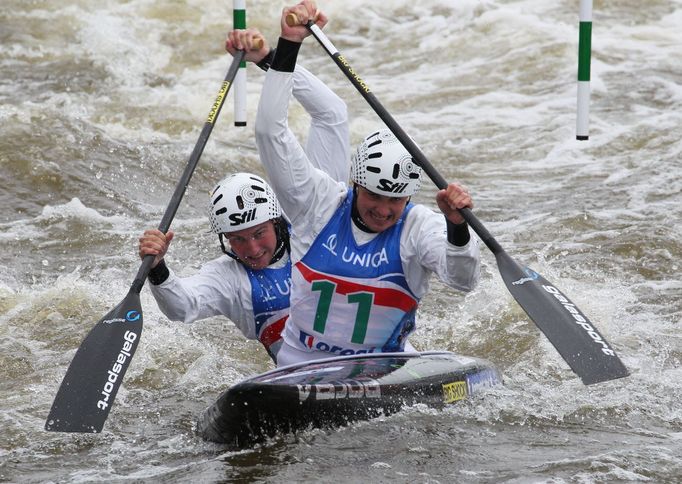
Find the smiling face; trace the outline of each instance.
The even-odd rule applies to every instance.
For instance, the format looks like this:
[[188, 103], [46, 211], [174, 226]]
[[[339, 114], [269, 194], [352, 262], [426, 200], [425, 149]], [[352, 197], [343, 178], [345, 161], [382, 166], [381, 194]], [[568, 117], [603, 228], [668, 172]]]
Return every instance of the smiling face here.
[[273, 221], [267, 221], [250, 228], [232, 232], [226, 233], [225, 236], [233, 252], [244, 264], [253, 269], [257, 270], [266, 268], [270, 263], [274, 255], [277, 248], [277, 238]]
[[377, 194], [369, 191], [363, 187], [357, 186], [357, 201], [356, 206], [360, 217], [367, 227], [371, 230], [377, 232], [382, 232], [397, 223], [401, 216], [408, 202], [409, 197], [389, 197]]

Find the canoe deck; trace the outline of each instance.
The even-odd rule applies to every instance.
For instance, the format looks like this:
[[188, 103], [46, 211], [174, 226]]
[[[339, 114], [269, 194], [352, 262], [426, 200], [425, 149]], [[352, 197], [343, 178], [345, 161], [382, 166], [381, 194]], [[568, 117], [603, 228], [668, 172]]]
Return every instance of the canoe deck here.
[[484, 388], [503, 383], [498, 371], [488, 360], [457, 355], [450, 352], [433, 351], [418, 353], [384, 353], [331, 358], [282, 367], [247, 379], [227, 389], [197, 420], [197, 432], [206, 440], [227, 444], [236, 448], [244, 448], [279, 434], [309, 428], [330, 428], [397, 412], [402, 407], [420, 403], [436, 408], [462, 400]]

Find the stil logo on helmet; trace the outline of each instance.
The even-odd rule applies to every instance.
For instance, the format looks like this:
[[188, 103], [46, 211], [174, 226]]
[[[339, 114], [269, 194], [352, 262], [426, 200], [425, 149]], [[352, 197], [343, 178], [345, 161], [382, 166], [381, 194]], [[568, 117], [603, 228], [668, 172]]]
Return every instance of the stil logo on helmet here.
[[229, 215], [230, 225], [235, 226], [240, 225], [246, 223], [255, 219], [257, 208], [253, 208], [253, 209], [246, 211], [242, 213], [234, 213]]

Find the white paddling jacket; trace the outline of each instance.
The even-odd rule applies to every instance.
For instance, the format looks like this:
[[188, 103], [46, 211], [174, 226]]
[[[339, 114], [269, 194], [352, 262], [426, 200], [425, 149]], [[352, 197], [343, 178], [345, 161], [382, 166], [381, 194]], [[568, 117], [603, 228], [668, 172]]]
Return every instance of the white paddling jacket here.
[[[315, 318], [319, 311], [311, 306], [311, 297], [322, 298], [323, 292], [319, 284], [316, 289], [309, 282], [299, 283], [298, 279], [305, 279], [300, 262], [305, 259], [314, 244], [321, 245], [327, 241], [317, 239], [349, 194], [347, 185], [334, 179], [315, 167], [288, 126], [288, 108], [295, 82], [294, 75], [271, 68], [266, 74], [256, 120], [256, 142], [268, 176], [283, 208], [292, 223], [291, 252], [295, 284], [292, 285], [290, 316], [285, 325], [284, 344], [278, 364], [282, 365], [341, 353], [382, 351], [378, 341], [348, 344], [357, 321], [349, 316], [349, 311], [333, 312], [333, 305], [328, 313], [324, 332], [315, 331]], [[445, 216], [422, 205], [415, 205], [404, 217], [399, 238], [399, 252], [392, 248], [388, 258], [399, 257], [401, 270], [409, 293], [418, 301], [427, 291], [431, 274], [435, 273], [444, 283], [458, 290], [469, 291], [477, 284], [480, 272], [480, 253], [478, 240], [473, 235], [465, 246], [456, 246], [447, 242]], [[353, 238], [359, 251], [378, 235], [361, 231], [354, 223], [350, 223]], [[348, 155], [346, 150], [329, 149], [329, 165], [334, 166], [343, 163]], [[310, 330], [311, 340], [302, 339], [301, 331]], [[346, 305], [353, 305], [356, 312], [361, 305], [347, 300]], [[335, 331], [328, 333], [326, 328], [333, 326]], [[330, 278], [334, 269], [329, 266]], [[391, 321], [391, 328], [395, 328], [395, 321]]]
[[[170, 319], [189, 323], [210, 317], [222, 315], [230, 319], [247, 338], [260, 340], [273, 360], [277, 362], [276, 354], [281, 344], [281, 332], [289, 312], [289, 297], [291, 266], [289, 257], [287, 253], [281, 260], [261, 271], [248, 270], [240, 263], [226, 255], [222, 256], [203, 265], [198, 274], [187, 277], [178, 277], [170, 268], [168, 277], [158, 285], [149, 285], [161, 311]], [[349, 141], [346, 104], [307, 70], [298, 66], [292, 78], [294, 95], [307, 111], [311, 118], [306, 151], [312, 163], [336, 180], [347, 180], [349, 175]], [[336, 153], [335, 157], [330, 156], [330, 152]]]

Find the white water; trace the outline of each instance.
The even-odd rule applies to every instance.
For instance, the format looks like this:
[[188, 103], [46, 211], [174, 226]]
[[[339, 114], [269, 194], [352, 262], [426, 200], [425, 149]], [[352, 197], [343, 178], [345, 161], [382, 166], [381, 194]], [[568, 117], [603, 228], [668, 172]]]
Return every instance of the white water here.
[[[193, 419], [227, 386], [271, 366], [257, 343], [246, 342], [229, 321], [218, 318], [187, 326], [166, 321], [145, 289], [143, 293], [144, 335], [102, 435], [51, 434], [43, 431], [44, 420], [68, 364], [88, 329], [124, 296], [137, 269], [136, 239], [144, 228], [158, 224], [231, 59], [221, 48], [232, 19], [229, 2], [195, 1], [105, 0], [82, 2], [8, 0], [0, 13], [0, 202], [0, 482], [199, 481], [547, 482], [677, 482], [682, 476], [681, 354], [682, 285], [680, 276], [682, 227], [682, 2], [674, 0], [594, 2], [590, 141], [575, 142], [578, 2], [504, 1], [404, 1], [319, 3], [332, 19], [325, 32], [446, 179], [459, 179], [473, 190], [478, 216], [512, 256], [530, 265], [563, 290], [594, 322], [632, 372], [630, 378], [585, 388], [505, 290], [493, 256], [485, 250], [482, 282], [475, 292], [463, 296], [435, 282], [422, 307], [415, 343], [422, 349], [444, 349], [489, 358], [503, 370], [507, 386], [440, 412], [420, 407], [334, 431], [310, 431], [236, 454], [201, 441], [192, 431]], [[249, 129], [232, 127], [231, 101], [224, 109], [172, 227], [178, 234], [169, 259], [175, 271], [188, 274], [219, 253], [203, 212], [206, 191], [227, 172], [261, 171], [251, 132], [263, 73], [249, 68]], [[349, 104], [353, 143], [381, 123], [313, 39], [307, 40], [299, 60], [334, 88]], [[247, 21], [275, 43], [281, 2], [248, 1]], [[303, 136], [308, 121], [300, 106], [292, 106], [292, 125]], [[434, 189], [427, 184], [418, 201], [432, 205]]]

